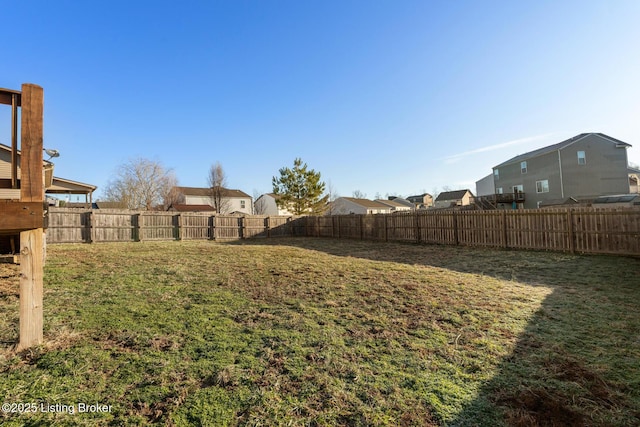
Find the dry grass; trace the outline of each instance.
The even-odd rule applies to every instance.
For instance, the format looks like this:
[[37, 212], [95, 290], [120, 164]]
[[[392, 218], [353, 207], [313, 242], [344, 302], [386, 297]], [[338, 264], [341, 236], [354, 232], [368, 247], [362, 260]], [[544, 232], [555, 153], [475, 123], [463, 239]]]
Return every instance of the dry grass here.
[[[16, 355], [11, 348], [17, 337], [17, 272], [9, 267], [0, 269], [0, 311], [3, 315], [0, 392], [11, 402], [36, 400], [63, 403], [94, 400], [115, 406], [112, 413], [99, 415], [36, 414], [31, 421], [87, 424], [258, 425], [627, 425], [640, 424], [640, 323], [638, 295], [640, 270], [638, 259], [416, 245], [318, 239], [277, 239], [223, 244], [208, 242], [178, 242], [50, 246], [45, 278], [45, 346]], [[25, 416], [0, 414], [0, 422], [21, 426]]]

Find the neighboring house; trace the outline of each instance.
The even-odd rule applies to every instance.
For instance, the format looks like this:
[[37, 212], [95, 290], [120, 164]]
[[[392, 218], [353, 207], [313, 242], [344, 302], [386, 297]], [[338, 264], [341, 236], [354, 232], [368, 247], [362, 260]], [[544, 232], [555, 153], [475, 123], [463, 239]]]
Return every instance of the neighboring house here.
[[[239, 190], [222, 188], [223, 205], [225, 206], [224, 212], [220, 212], [221, 214], [234, 213], [253, 214], [252, 198], [247, 194]], [[186, 187], [175, 187], [175, 191], [179, 195], [180, 205], [206, 205], [213, 206], [214, 204], [212, 199], [211, 190], [208, 188]]]
[[483, 196], [494, 195], [495, 193], [494, 174], [490, 174], [476, 182], [476, 196], [480, 197]]
[[281, 196], [272, 193], [261, 194], [254, 203], [254, 213], [258, 215], [279, 216], [289, 216], [294, 215], [286, 209], [278, 206], [276, 202]]
[[388, 199], [396, 202], [408, 207], [413, 210], [414, 209], [416, 209], [416, 205], [408, 200], [401, 197], [391, 196]]
[[514, 157], [494, 167], [493, 176], [496, 194], [520, 192], [525, 195], [524, 208], [535, 208], [550, 200], [565, 200], [570, 197], [576, 199], [591, 198], [611, 194], [625, 194], [629, 192], [629, 176], [627, 166], [627, 148], [632, 145], [600, 133], [583, 133], [565, 141]]
[[339, 197], [331, 203], [331, 207], [327, 212], [335, 215], [352, 214], [384, 214], [391, 213], [391, 209], [389, 206], [379, 202], [366, 199], [347, 197]]
[[629, 192], [632, 193], [640, 193], [640, 169], [632, 168], [633, 167], [628, 167], [629, 185]]
[[434, 208], [448, 208], [460, 206], [467, 206], [472, 204], [474, 200], [474, 197], [471, 191], [467, 189], [454, 191], [441, 192], [436, 199], [434, 203]]
[[[67, 195], [76, 194], [85, 196], [86, 206], [91, 206], [93, 193], [97, 188], [96, 186], [53, 176], [54, 163], [45, 160], [43, 162], [45, 186], [45, 194]], [[11, 189], [11, 178], [12, 174], [11, 167], [11, 147], [0, 143], [0, 199], [20, 199], [20, 189]], [[19, 149], [17, 152], [18, 159], [17, 174], [17, 178], [20, 179], [20, 159], [21, 153]]]
[[433, 206], [433, 199], [432, 195], [428, 193], [423, 194], [406, 197], [408, 198], [405, 199], [412, 203], [418, 208], [427, 208]]
[[610, 195], [593, 198], [588, 198], [576, 199], [572, 197], [568, 198], [565, 200], [546, 200], [540, 203], [540, 208], [559, 207], [586, 207], [609, 208], [634, 207], [640, 207], [640, 194], [621, 194], [619, 195]]
[[396, 198], [391, 200], [377, 199], [374, 201], [380, 203], [389, 207], [391, 213], [398, 212], [406, 212], [416, 208], [411, 203], [407, 204], [402, 202], [403, 199]]
[[615, 208], [624, 207], [640, 207], [640, 194], [621, 194], [623, 195], [603, 196], [599, 197], [594, 200], [592, 206], [597, 207]]

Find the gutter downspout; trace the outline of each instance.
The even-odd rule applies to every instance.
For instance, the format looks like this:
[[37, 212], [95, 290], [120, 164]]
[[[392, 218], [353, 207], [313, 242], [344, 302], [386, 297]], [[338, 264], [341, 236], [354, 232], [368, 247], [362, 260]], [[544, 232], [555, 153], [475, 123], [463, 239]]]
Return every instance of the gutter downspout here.
[[560, 180], [561, 194], [561, 198], [565, 199], [564, 198], [564, 193], [563, 180], [563, 176], [561, 162], [561, 156], [560, 149], [558, 149], [558, 160], [559, 164]]

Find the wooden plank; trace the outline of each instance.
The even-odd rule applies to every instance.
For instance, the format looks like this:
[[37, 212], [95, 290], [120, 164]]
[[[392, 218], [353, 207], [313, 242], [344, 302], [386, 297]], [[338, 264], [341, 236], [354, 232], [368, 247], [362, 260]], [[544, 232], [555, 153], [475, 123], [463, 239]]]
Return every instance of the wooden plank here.
[[0, 200], [0, 232], [5, 234], [8, 233], [14, 233], [27, 230], [39, 228], [44, 228], [44, 207], [42, 201], [35, 201], [27, 202], [7, 200]]
[[27, 202], [44, 202], [43, 164], [43, 89], [39, 86], [32, 84], [22, 84], [22, 93], [21, 132], [21, 184], [20, 189], [21, 191], [20, 200]]
[[18, 351], [37, 345], [42, 344], [43, 340], [43, 240], [44, 228], [25, 231], [20, 233], [20, 313], [20, 326]]
[[12, 90], [10, 89], [0, 88], [0, 104], [11, 105], [12, 105], [12, 99], [14, 95], [17, 95], [17, 101], [19, 107], [21, 104], [21, 95], [20, 91]]

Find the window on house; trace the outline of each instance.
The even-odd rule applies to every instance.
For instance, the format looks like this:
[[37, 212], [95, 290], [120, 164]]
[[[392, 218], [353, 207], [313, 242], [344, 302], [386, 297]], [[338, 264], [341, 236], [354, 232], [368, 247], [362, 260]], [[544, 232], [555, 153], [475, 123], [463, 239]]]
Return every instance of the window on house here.
[[516, 193], [522, 193], [523, 191], [523, 185], [515, 185], [517, 186], [513, 186], [513, 192]]
[[521, 172], [522, 174], [526, 174], [527, 172], [527, 163], [528, 162], [525, 161], [521, 162]]
[[578, 164], [583, 165], [587, 164], [586, 163], [586, 156], [585, 151], [579, 151], [577, 152]]
[[502, 187], [498, 187], [496, 190], [496, 193], [499, 194], [503, 194], [503, 189]]
[[499, 179], [499, 171], [498, 169], [494, 169], [494, 177], [495, 179]]
[[543, 180], [539, 181], [536, 181], [536, 192], [539, 193], [545, 193], [549, 192], [549, 187], [548, 180]]
[[241, 209], [244, 209], [246, 205], [246, 201], [242, 200], [241, 199], [240, 204]]

